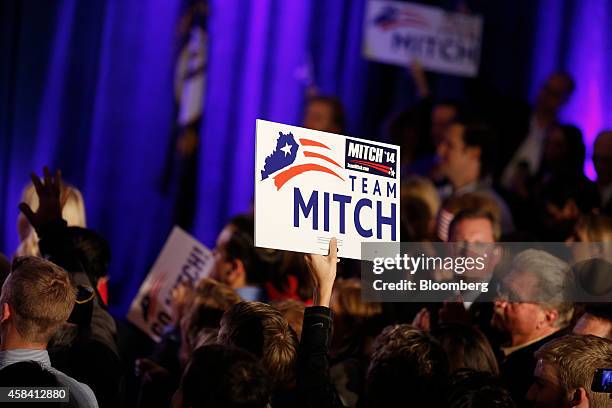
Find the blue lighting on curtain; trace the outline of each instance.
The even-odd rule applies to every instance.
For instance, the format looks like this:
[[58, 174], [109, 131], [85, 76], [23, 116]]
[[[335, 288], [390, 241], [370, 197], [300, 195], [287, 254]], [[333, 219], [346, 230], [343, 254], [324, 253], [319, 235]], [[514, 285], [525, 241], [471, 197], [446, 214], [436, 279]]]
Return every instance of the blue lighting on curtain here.
[[588, 159], [585, 165], [585, 173], [592, 179], [596, 178], [591, 158], [593, 141], [598, 133], [605, 128], [612, 128], [612, 60], [612, 33], [609, 28], [612, 23], [612, 2], [605, 0], [592, 0], [588, 1], [574, 0], [540, 0], [538, 7], [538, 22], [534, 48], [531, 93], [532, 99], [547, 75], [557, 69], [564, 69], [573, 75], [577, 85], [574, 95], [562, 113], [561, 119], [566, 122], [575, 124], [583, 130]]

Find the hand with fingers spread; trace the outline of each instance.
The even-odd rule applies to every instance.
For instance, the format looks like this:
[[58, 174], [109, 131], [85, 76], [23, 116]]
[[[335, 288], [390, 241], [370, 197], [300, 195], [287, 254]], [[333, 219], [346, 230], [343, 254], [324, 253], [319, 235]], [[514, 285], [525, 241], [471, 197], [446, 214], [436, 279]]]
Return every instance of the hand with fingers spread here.
[[314, 295], [313, 304], [316, 306], [322, 306], [329, 307], [334, 281], [336, 276], [338, 259], [337, 256], [337, 242], [336, 238], [332, 238], [329, 242], [329, 252], [326, 256], [314, 254], [305, 255], [305, 260], [314, 284]]
[[43, 171], [43, 181], [34, 173], [31, 174], [31, 179], [36, 191], [39, 201], [39, 207], [35, 213], [27, 203], [20, 203], [19, 208], [28, 220], [35, 230], [39, 230], [40, 227], [48, 223], [62, 218], [62, 210], [63, 204], [60, 199], [61, 185], [61, 174], [58, 169], [53, 177], [47, 166]]

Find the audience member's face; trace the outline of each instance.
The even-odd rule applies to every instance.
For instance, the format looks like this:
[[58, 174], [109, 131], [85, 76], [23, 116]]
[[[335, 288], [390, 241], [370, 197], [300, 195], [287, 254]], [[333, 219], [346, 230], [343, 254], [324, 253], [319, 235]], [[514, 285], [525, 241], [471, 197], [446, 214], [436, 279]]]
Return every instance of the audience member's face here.
[[304, 127], [315, 130], [337, 133], [339, 131], [338, 127], [334, 124], [332, 106], [328, 103], [321, 101], [312, 101], [307, 105], [304, 120]]
[[441, 161], [441, 170], [447, 177], [451, 178], [459, 174], [463, 174], [466, 168], [477, 158], [474, 153], [474, 149], [468, 148], [465, 144], [463, 138], [464, 126], [457, 124], [453, 124], [445, 134], [442, 142], [437, 146], [437, 151]]
[[460, 247], [465, 247], [458, 256], [482, 257], [483, 255], [487, 257], [485, 263], [487, 267], [480, 269], [476, 268], [468, 269], [464, 272], [463, 277], [468, 279], [487, 280], [489, 279], [497, 263], [498, 259], [495, 255], [495, 249], [493, 244], [495, 243], [493, 227], [490, 221], [486, 218], [468, 218], [462, 220], [454, 225], [449, 236], [449, 242], [464, 243]]
[[605, 132], [598, 136], [593, 147], [593, 161], [595, 169], [597, 173], [598, 183], [602, 185], [607, 185], [612, 183], [612, 132]]
[[533, 374], [534, 381], [527, 394], [527, 399], [532, 402], [534, 408], [552, 408], [569, 407], [565, 390], [560, 382], [558, 371], [556, 367], [540, 359], [537, 363]]
[[521, 272], [512, 272], [502, 278], [501, 291], [494, 303], [494, 314], [492, 320], [492, 325], [515, 338], [531, 339], [533, 335], [545, 326], [545, 311], [541, 306], [533, 302], [535, 299], [535, 289], [539, 285], [538, 278], [532, 274]]
[[552, 74], [547, 80], [541, 89], [537, 97], [536, 102], [537, 108], [547, 113], [556, 115], [559, 110], [567, 101], [571, 93], [571, 85], [565, 76], [558, 74]]
[[454, 242], [479, 243], [495, 243], [493, 227], [490, 220], [486, 218], [472, 218], [470, 219], [465, 219], [454, 225], [449, 238], [449, 241]]
[[576, 334], [587, 335], [592, 335], [604, 338], [612, 338], [612, 321], [607, 320], [599, 318], [590, 314], [591, 313], [584, 313], [577, 322], [572, 332]]
[[233, 227], [228, 225], [222, 230], [217, 239], [216, 246], [213, 252], [213, 265], [211, 270], [210, 277], [220, 282], [228, 284], [229, 274], [232, 268], [232, 264], [227, 255], [226, 249], [227, 245], [233, 234]]
[[442, 142], [445, 134], [455, 118], [457, 114], [456, 108], [450, 105], [439, 104], [434, 106], [431, 113], [431, 135], [433, 143], [437, 146]]

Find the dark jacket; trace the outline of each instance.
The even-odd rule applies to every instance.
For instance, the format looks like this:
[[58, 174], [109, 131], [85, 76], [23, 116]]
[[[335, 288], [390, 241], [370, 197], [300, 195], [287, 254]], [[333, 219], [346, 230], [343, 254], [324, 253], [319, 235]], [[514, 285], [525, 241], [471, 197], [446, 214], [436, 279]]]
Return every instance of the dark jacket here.
[[330, 377], [330, 369], [328, 353], [332, 327], [331, 311], [328, 307], [314, 306], [305, 309], [298, 362], [298, 387], [302, 407], [331, 408], [340, 408], [344, 406], [340, 400]]
[[501, 365], [501, 378], [506, 385], [516, 403], [518, 408], [530, 406], [525, 397], [533, 382], [533, 374], [537, 361], [534, 354], [541, 346], [550, 341], [567, 334], [567, 330], [561, 330], [534, 343], [512, 353], [507, 356]]

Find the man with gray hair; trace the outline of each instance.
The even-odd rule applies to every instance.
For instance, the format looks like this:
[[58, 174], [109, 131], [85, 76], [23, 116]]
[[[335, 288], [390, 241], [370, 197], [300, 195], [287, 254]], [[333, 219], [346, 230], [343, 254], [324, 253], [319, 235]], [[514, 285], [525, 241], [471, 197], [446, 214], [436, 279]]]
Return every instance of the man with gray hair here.
[[534, 352], [547, 342], [564, 334], [573, 314], [573, 305], [570, 301], [570, 294], [573, 288], [573, 281], [570, 267], [567, 263], [545, 251], [530, 249], [521, 252], [515, 256], [508, 270], [501, 279], [495, 304], [492, 325], [508, 335], [508, 341], [501, 349], [502, 359], [501, 374], [519, 407], [526, 406], [525, 396], [531, 384], [531, 377], [536, 364]]

